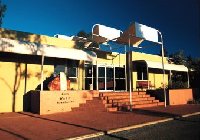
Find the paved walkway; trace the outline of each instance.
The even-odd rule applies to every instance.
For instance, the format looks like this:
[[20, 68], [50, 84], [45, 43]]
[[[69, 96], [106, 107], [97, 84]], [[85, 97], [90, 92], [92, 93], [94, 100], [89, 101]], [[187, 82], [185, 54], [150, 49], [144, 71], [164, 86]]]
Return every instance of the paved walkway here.
[[63, 113], [54, 114], [50, 115], [42, 115], [42, 116], [35, 114], [25, 112], [11, 113], [0, 113], [0, 139], [7, 140], [29, 139], [42, 140], [47, 139], [49, 140], [54, 139], [58, 139], [69, 138], [88, 134], [100, 132], [104, 131], [105, 132], [109, 130], [132, 125], [135, 125], [148, 122], [160, 120], [168, 118], [175, 117], [200, 111], [200, 105], [182, 105], [178, 106], [168, 106], [167, 108], [161, 107], [156, 107], [133, 110], [133, 112], [113, 112], [113, 113], [102, 110], [75, 111]]

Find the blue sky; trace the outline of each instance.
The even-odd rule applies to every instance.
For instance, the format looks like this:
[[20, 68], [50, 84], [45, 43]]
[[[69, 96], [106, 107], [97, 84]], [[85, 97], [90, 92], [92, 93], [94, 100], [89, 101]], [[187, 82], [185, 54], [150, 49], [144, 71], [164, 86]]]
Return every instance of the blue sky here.
[[[60, 0], [2, 0], [2, 2], [6, 4], [8, 8], [6, 12], [2, 27], [10, 29], [52, 36], [57, 33], [64, 34], [69, 36], [77, 34], [80, 30], [84, 30], [87, 32], [91, 32], [92, 26], [97, 23], [105, 25], [119, 29], [123, 31], [128, 27], [131, 22], [135, 21], [157, 29], [162, 32], [164, 40], [164, 46], [167, 50], [169, 54], [180, 50], [184, 50], [185, 54], [195, 57], [200, 57], [200, 4], [199, 0], [128, 0]], [[155, 54], [159, 54], [159, 47], [152, 44], [148, 49], [140, 50], [141, 51], [146, 51]]]

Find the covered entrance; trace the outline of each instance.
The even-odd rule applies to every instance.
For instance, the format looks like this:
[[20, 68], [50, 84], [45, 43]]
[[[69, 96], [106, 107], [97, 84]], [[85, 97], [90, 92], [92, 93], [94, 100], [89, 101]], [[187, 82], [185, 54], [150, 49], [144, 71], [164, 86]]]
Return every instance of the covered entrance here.
[[98, 89], [101, 90], [109, 90], [113, 91], [115, 86], [114, 77], [114, 67], [102, 66], [98, 66], [98, 79], [97, 81], [98, 85]]
[[[165, 76], [167, 80], [166, 81], [164, 84], [163, 81], [160, 77], [160, 76], [162, 73], [162, 64], [161, 62], [157, 62], [144, 60], [136, 60], [132, 62], [135, 69], [137, 72], [137, 77], [136, 84], [138, 87], [138, 83], [141, 81], [146, 81], [147, 85], [148, 84], [147, 88], [150, 89], [152, 84], [155, 88], [163, 88], [163, 86], [166, 86], [172, 89], [173, 85], [172, 81], [173, 82], [172, 78], [173, 74], [178, 73], [179, 76], [181, 76], [185, 85], [185, 88], [189, 88], [189, 79], [188, 68], [183, 65], [171, 64], [166, 63], [164, 64], [164, 68], [166, 72]], [[150, 82], [147, 82], [148, 81]]]
[[85, 89], [88, 90], [90, 89], [104, 91], [125, 91], [126, 89], [126, 83], [125, 72], [125, 68], [123, 67], [119, 67], [108, 65], [97, 65], [85, 64]]

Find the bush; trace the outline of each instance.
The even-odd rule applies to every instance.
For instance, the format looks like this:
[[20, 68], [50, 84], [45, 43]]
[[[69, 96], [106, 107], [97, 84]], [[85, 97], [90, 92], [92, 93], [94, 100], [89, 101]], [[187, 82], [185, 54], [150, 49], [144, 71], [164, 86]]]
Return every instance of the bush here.
[[177, 89], [188, 88], [188, 83], [187, 82], [179, 81], [173, 81], [171, 85], [168, 87], [171, 89]]

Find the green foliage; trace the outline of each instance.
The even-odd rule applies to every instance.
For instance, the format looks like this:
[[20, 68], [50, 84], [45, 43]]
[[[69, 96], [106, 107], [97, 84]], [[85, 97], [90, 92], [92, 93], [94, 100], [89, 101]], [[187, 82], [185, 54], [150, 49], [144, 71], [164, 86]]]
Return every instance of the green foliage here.
[[[192, 88], [199, 88], [200, 78], [200, 58], [193, 58], [190, 56], [185, 57], [184, 51], [181, 50], [181, 51], [176, 52], [170, 55], [170, 56], [175, 64], [179, 64], [184, 65], [189, 69], [190, 80], [190, 84]], [[187, 76], [184, 76], [177, 73], [175, 73], [172, 78], [171, 85], [170, 83], [171, 87], [169, 88], [180, 88], [187, 87], [187, 84], [185, 79], [182, 79]]]
[[172, 89], [183, 89], [188, 88], [187, 82], [179, 81], [174, 81], [172, 85], [170, 85], [172, 86], [168, 88]]
[[199, 88], [200, 86], [200, 58], [194, 58], [196, 59], [192, 59], [192, 61], [191, 61], [189, 66], [188, 66], [190, 69], [190, 83], [193, 88]]
[[1, 2], [1, 0], [0, 1], [0, 26], [1, 28], [3, 18], [5, 14], [5, 12], [7, 8], [7, 6]]
[[169, 54], [170, 58], [172, 58], [174, 63], [177, 64], [182, 65], [186, 65], [186, 58], [184, 54], [184, 51], [182, 50], [179, 51], [174, 53], [170, 55]]
[[194, 70], [195, 71], [200, 74], [200, 58], [194, 58], [196, 59], [192, 59], [190, 66], [190, 68]]
[[78, 38], [79, 37], [88, 38], [89, 36], [89, 34], [82, 30], [81, 31], [77, 33]]
[[[85, 31], [81, 30], [81, 31], [77, 33], [78, 38], [79, 37], [81, 37], [87, 40], [83, 41], [76, 41], [76, 44], [79, 49], [85, 49], [94, 50], [98, 48], [99, 48], [99, 44], [96, 42], [92, 40], [92, 33], [86, 33]], [[89, 46], [88, 44], [89, 42]]]
[[179, 72], [175, 72], [175, 74], [174, 72], [171, 78], [173, 79], [170, 81], [169, 82], [169, 88], [174, 89], [188, 88], [188, 86], [187, 79], [188, 81], [186, 73], [182, 72], [184, 73]]

